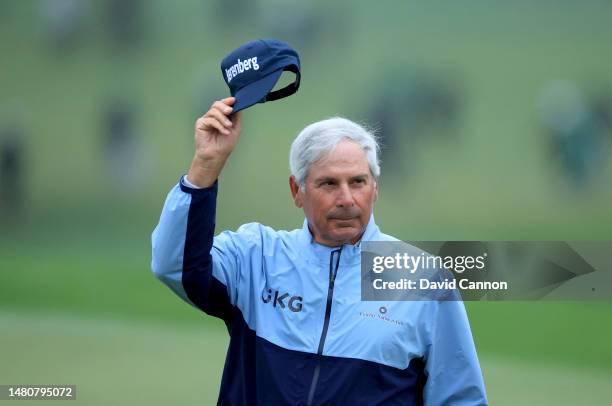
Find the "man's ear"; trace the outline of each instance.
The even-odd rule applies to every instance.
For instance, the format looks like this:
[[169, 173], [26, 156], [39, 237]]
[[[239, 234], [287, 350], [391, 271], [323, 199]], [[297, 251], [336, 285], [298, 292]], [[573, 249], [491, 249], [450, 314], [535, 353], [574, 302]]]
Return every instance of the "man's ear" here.
[[302, 208], [303, 204], [302, 203], [301, 196], [299, 192], [300, 187], [299, 186], [294, 176], [292, 174], [289, 178], [289, 184], [292, 197], [294, 201], [295, 206], [298, 208]]
[[376, 202], [378, 198], [378, 183], [376, 179], [374, 179], [374, 190], [375, 188], [374, 195], [374, 202]]

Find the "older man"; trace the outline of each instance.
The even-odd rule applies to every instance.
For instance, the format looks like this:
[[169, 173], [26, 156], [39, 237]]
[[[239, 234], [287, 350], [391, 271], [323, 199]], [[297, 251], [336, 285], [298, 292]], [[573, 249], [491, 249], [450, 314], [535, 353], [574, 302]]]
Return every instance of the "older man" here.
[[[291, 147], [289, 184], [296, 206], [303, 209], [306, 217], [302, 228], [292, 231], [277, 231], [257, 223], [245, 224], [235, 232], [224, 231], [214, 238], [217, 179], [242, 132], [240, 112], [231, 116], [234, 99], [228, 98], [214, 103], [209, 111], [196, 122], [195, 139], [196, 151], [189, 172], [168, 195], [159, 223], [153, 234], [153, 272], [186, 302], [224, 321], [229, 331], [230, 341], [219, 396], [219, 404], [306, 405], [332, 404], [481, 405], [487, 402], [478, 361], [463, 304], [457, 301], [364, 302], [360, 300], [360, 241], [395, 240], [379, 231], [372, 214], [378, 191], [377, 179], [379, 175], [378, 146], [374, 137], [362, 127], [346, 119], [334, 118], [311, 124], [300, 133]], [[368, 316], [379, 312], [382, 304], [388, 317], [382, 318]]]

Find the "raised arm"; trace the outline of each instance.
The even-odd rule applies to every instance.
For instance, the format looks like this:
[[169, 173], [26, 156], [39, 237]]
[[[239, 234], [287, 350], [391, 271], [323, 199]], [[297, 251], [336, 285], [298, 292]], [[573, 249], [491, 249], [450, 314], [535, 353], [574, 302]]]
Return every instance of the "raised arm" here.
[[212, 186], [218, 177], [225, 163], [238, 141], [241, 131], [241, 111], [230, 117], [235, 98], [231, 97], [213, 103], [210, 109], [196, 121], [195, 130], [195, 154], [187, 178], [192, 184], [200, 188], [206, 188]]
[[206, 113], [195, 122], [195, 153], [187, 178], [182, 178], [179, 184], [174, 187], [168, 195], [158, 224], [152, 235], [152, 269], [155, 275], [183, 299], [209, 314], [225, 319], [231, 314], [232, 309], [230, 293], [233, 288], [232, 284], [231, 247], [227, 247], [226, 265], [219, 262], [224, 259], [217, 255], [218, 266], [213, 266], [213, 258], [211, 254], [214, 234], [217, 187], [216, 181], [226, 161], [233, 150], [240, 136], [241, 124], [240, 113], [230, 116], [235, 98], [229, 98], [216, 101]]

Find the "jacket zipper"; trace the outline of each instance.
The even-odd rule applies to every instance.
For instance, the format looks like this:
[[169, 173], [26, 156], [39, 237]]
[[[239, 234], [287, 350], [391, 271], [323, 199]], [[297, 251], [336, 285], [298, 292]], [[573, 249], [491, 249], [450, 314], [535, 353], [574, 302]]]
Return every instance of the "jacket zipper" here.
[[[324, 323], [318, 347], [317, 354], [320, 357], [323, 351], [325, 341], [329, 326], [334, 286], [339, 265], [341, 252], [342, 248], [340, 248], [331, 252], [330, 256], [329, 271], [329, 281]], [[311, 406], [313, 402], [316, 389], [320, 373], [320, 359], [315, 368], [312, 379], [308, 396], [307, 405]], [[334, 257], [337, 253], [335, 264], [334, 263]]]

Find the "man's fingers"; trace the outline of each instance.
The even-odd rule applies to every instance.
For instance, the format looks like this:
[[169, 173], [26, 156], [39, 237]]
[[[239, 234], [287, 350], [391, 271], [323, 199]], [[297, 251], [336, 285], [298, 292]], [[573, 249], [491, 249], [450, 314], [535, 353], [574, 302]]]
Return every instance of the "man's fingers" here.
[[226, 134], [230, 134], [230, 130], [221, 124], [217, 119], [213, 117], [208, 116], [203, 118], [203, 123], [204, 125], [202, 129], [205, 130], [209, 129], [214, 128], [221, 133]]
[[210, 117], [214, 118], [221, 123], [226, 127], [232, 127], [232, 123], [228, 117], [216, 108], [212, 108], [206, 113], [205, 117]]
[[205, 117], [204, 116], [197, 118], [195, 125], [196, 130], [203, 130], [205, 125], [204, 122]]
[[230, 105], [235, 103], [235, 97], [230, 97], [216, 101], [212, 104], [210, 109], [201, 117], [196, 120], [196, 129], [206, 131], [214, 128], [221, 133], [226, 134], [231, 134], [231, 128], [235, 126], [235, 123], [240, 124], [240, 115], [239, 113], [231, 115], [233, 109]]
[[232, 112], [233, 108], [229, 106], [221, 101], [218, 101], [214, 102], [209, 111], [217, 109], [218, 110], [222, 113], [226, 115], [228, 115]]

